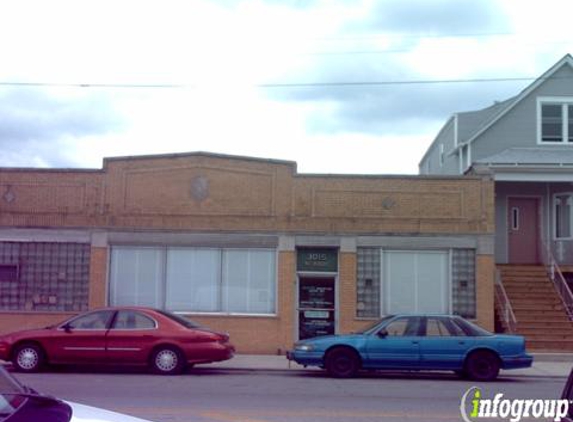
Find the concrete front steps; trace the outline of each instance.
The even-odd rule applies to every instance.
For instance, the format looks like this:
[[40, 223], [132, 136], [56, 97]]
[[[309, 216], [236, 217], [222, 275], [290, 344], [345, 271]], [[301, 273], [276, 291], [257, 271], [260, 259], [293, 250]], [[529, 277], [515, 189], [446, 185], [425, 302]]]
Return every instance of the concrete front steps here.
[[517, 334], [524, 335], [526, 339], [526, 343], [528, 351], [559, 352], [573, 352], [573, 324], [569, 319], [560, 298], [547, 274], [544, 266], [510, 265], [500, 265], [499, 268], [502, 282], [517, 320]]

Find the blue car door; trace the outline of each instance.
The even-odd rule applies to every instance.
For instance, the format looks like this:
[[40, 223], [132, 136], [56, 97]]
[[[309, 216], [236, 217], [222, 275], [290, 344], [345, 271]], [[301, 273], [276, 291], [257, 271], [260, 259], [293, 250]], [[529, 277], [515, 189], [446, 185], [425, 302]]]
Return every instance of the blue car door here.
[[424, 369], [443, 369], [454, 370], [462, 368], [467, 351], [472, 347], [475, 341], [473, 337], [466, 335], [460, 327], [455, 324], [447, 317], [441, 317], [427, 317], [423, 322], [423, 332], [425, 335], [420, 339], [421, 367]]
[[420, 338], [420, 317], [398, 317], [392, 320], [378, 331], [370, 334], [366, 340], [366, 357], [363, 361], [363, 367], [367, 368], [390, 369], [415, 369], [419, 368], [420, 362], [420, 350], [419, 346]]

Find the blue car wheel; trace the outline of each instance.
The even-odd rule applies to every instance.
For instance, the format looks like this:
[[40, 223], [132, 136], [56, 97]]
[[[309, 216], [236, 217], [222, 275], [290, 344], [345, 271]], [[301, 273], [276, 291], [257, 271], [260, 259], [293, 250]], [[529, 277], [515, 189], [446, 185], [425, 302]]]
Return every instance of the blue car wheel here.
[[490, 381], [496, 379], [499, 373], [500, 367], [499, 358], [492, 352], [484, 350], [480, 350], [473, 353], [468, 357], [465, 368], [470, 378], [477, 381]]
[[332, 376], [338, 378], [349, 378], [355, 376], [360, 368], [360, 360], [356, 353], [350, 349], [338, 347], [328, 352], [325, 359], [325, 366], [328, 373]]

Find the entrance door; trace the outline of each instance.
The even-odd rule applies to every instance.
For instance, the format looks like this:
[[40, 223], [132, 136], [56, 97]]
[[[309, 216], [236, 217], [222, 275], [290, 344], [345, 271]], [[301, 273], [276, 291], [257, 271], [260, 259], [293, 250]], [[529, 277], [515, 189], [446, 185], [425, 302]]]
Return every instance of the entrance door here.
[[335, 277], [300, 277], [299, 282], [299, 339], [304, 339], [318, 336], [335, 334]]
[[509, 263], [514, 264], [535, 264], [539, 263], [539, 255], [538, 251], [539, 243], [539, 210], [538, 199], [534, 198], [518, 198], [514, 197], [508, 199], [508, 235]]

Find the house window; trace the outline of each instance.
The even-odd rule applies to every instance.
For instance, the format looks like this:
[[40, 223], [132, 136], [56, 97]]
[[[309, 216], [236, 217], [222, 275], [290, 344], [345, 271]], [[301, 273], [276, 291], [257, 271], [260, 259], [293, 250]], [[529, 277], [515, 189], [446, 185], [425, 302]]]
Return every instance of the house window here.
[[544, 144], [556, 144], [573, 143], [573, 99], [561, 99], [545, 100], [541, 99], [539, 102], [539, 143]]
[[555, 236], [556, 239], [568, 239], [573, 237], [572, 229], [573, 223], [573, 194], [559, 194], [554, 196]]
[[235, 313], [244, 314], [275, 314], [276, 304], [276, 252], [272, 249], [245, 249], [134, 247], [116, 247], [111, 250], [110, 301], [112, 305], [142, 305], [183, 312]]
[[517, 207], [513, 207], [511, 211], [511, 229], [514, 231], [519, 230], [519, 222], [520, 212], [519, 214], [520, 209]]
[[567, 107], [567, 116], [568, 114], [567, 123], [568, 142], [573, 142], [573, 105], [569, 104]]

